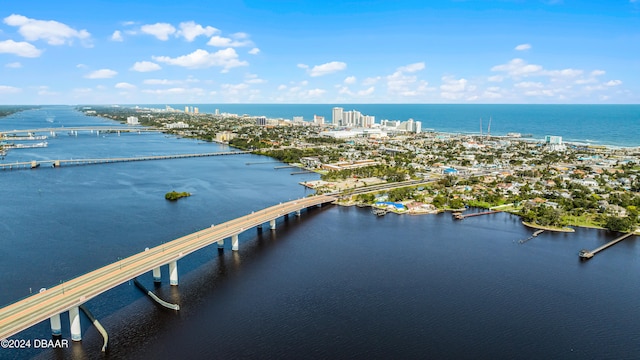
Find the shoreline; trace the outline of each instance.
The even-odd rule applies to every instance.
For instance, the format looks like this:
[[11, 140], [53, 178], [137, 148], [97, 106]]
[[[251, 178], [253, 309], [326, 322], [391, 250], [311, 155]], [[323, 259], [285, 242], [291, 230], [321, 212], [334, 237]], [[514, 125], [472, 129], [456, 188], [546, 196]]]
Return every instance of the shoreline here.
[[523, 221], [521, 221], [522, 224], [527, 227], [539, 230], [551, 231], [556, 232], [572, 233], [575, 232], [575, 229], [567, 227], [561, 228], [544, 226], [530, 223]]

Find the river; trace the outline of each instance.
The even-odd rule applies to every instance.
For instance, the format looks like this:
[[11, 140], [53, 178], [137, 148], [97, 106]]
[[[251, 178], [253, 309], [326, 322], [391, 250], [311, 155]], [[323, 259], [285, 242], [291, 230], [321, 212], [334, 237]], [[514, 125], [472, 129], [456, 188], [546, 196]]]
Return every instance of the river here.
[[[154, 287], [150, 273], [139, 280], [164, 299], [181, 304], [180, 312], [160, 308], [131, 283], [123, 284], [85, 303], [109, 332], [109, 351], [101, 354], [102, 337], [83, 316], [83, 340], [65, 349], [0, 350], [1, 359], [118, 358], [136, 359], [287, 358], [423, 359], [572, 358], [622, 359], [640, 357], [639, 302], [640, 249], [634, 236], [583, 262], [576, 255], [581, 248], [594, 248], [618, 235], [607, 231], [579, 229], [574, 233], [544, 233], [522, 245], [518, 242], [532, 234], [515, 216], [500, 213], [456, 221], [448, 214], [416, 216], [390, 214], [377, 218], [366, 209], [329, 205], [278, 221], [277, 231], [251, 229], [240, 235], [240, 250], [232, 253], [228, 241], [223, 252], [212, 245], [178, 261], [180, 284], [173, 288], [168, 283], [168, 270], [163, 267], [163, 284]], [[41, 288], [54, 285], [143, 250], [200, 229], [285, 201], [310, 194], [298, 182], [317, 178], [317, 174], [290, 175], [291, 169], [273, 169], [281, 163], [254, 155], [226, 156], [0, 172], [0, 231], [0, 304], [9, 304]], [[3, 162], [40, 159], [154, 155], [231, 150], [225, 146], [158, 134], [80, 134], [76, 137], [62, 133], [48, 140], [48, 148], [12, 150]], [[86, 117], [66, 107], [52, 107], [15, 114], [0, 120], [0, 129], [114, 124], [106, 120]], [[47, 320], [11, 338], [16, 339], [51, 338]], [[165, 201], [164, 193], [172, 190], [191, 192], [193, 196], [174, 202]], [[63, 339], [70, 339], [68, 317], [63, 313]]]

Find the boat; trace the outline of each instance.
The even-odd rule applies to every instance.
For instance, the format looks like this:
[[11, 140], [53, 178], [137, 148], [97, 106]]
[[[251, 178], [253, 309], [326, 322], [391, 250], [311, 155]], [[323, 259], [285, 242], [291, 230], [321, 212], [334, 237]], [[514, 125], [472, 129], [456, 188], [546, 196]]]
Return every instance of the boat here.
[[382, 216], [386, 215], [387, 211], [388, 210], [383, 209], [375, 208], [372, 211], [372, 213], [378, 216]]
[[47, 142], [38, 142], [40, 143], [30, 144], [15, 144], [14, 143], [13, 148], [19, 149], [30, 148], [41, 148], [49, 146]]

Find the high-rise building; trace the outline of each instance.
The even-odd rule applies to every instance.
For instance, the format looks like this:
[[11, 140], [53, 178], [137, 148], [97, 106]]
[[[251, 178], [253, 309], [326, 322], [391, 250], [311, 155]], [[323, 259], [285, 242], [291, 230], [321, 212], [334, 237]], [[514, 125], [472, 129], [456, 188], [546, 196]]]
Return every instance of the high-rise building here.
[[266, 126], [267, 122], [267, 118], [264, 116], [260, 116], [256, 117], [256, 124], [259, 126]]
[[343, 111], [344, 109], [340, 107], [334, 107], [332, 111], [332, 124], [335, 125], [342, 125], [343, 123]]
[[324, 123], [324, 116], [319, 116], [314, 114], [314, 123], [319, 125], [323, 125]]
[[185, 106], [185, 110], [184, 111], [185, 113], [189, 113], [189, 106]]

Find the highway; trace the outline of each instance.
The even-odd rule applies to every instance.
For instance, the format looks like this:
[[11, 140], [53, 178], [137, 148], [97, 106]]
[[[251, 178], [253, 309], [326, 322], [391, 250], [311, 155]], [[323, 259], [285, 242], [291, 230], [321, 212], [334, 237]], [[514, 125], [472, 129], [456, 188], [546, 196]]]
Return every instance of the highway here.
[[193, 233], [136, 254], [88, 273], [0, 309], [0, 339], [5, 339], [44, 320], [78, 306], [106, 291], [158, 267], [177, 260], [204, 247], [290, 213], [314, 206], [335, 201], [337, 197], [328, 195], [318, 195], [291, 201], [270, 207]]

